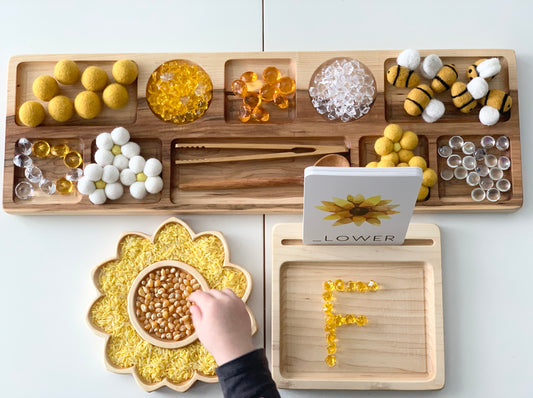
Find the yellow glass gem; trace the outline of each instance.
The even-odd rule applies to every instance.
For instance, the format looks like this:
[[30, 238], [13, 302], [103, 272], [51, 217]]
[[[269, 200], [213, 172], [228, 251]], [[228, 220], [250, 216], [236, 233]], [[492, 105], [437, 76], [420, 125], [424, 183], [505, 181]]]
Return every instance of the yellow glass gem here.
[[34, 155], [40, 158], [44, 158], [48, 156], [50, 153], [50, 146], [48, 142], [43, 140], [39, 140], [34, 143], [32, 148], [33, 150]]
[[238, 117], [241, 122], [247, 122], [249, 121], [251, 117], [252, 110], [249, 105], [243, 104], [240, 108], [238, 112]]
[[70, 193], [73, 189], [74, 185], [72, 181], [67, 180], [65, 177], [60, 177], [56, 182], [56, 188], [57, 192], [64, 195]]
[[280, 93], [276, 93], [275, 95], [274, 93], [273, 100], [272, 98], [273, 103], [281, 109], [286, 109], [288, 106], [288, 100], [286, 96]]
[[146, 181], [148, 177], [142, 172], [136, 174], [136, 179], [138, 182], [142, 182]]
[[352, 324], [356, 322], [356, 318], [355, 315], [351, 314], [350, 314], [348, 315], [347, 315], [345, 319], [346, 319], [346, 323], [348, 324]]
[[252, 112], [252, 118], [258, 121], [265, 122], [267, 122], [268, 121], [270, 116], [269, 112], [265, 110], [258, 106], [259, 107], [255, 107]]
[[345, 289], [345, 285], [343, 280], [339, 279], [338, 279], [336, 280], [335, 281], [335, 289], [338, 291], [344, 291]]
[[240, 78], [243, 81], [249, 83], [253, 82], [257, 80], [257, 75], [255, 72], [251, 71], [247, 71], [242, 74]]
[[65, 144], [59, 144], [55, 145], [50, 148], [50, 154], [52, 154], [54, 156], [63, 158], [70, 150], [70, 148]]
[[360, 292], [367, 292], [368, 290], [368, 285], [365, 283], [361, 281], [357, 281], [356, 286], [357, 290]]
[[270, 67], [265, 68], [263, 72], [263, 79], [266, 83], [271, 84], [276, 84], [279, 79], [280, 79], [281, 75], [280, 71], [276, 67], [272, 66], [268, 66]]
[[335, 324], [335, 316], [330, 313], [326, 316], [325, 320], [326, 324], [331, 325]]
[[82, 164], [83, 160], [82, 156], [79, 152], [75, 151], [69, 151], [65, 156], [63, 160], [65, 165], [70, 168], [76, 168], [80, 166]]
[[243, 97], [244, 98], [247, 94], [248, 93], [247, 86], [245, 81], [238, 79], [240, 80], [234, 80], [232, 83], [232, 90], [233, 94], [239, 97]]
[[333, 308], [333, 304], [331, 302], [328, 302], [324, 303], [324, 304], [322, 308], [323, 312], [331, 312], [332, 308]]
[[324, 282], [324, 289], [327, 291], [333, 291], [335, 288], [334, 282], [330, 280], [328, 280]]
[[358, 315], [360, 316], [356, 317], [355, 321], [358, 326], [363, 326], [367, 324], [368, 322], [368, 320], [366, 316], [364, 315]]
[[98, 189], [104, 189], [106, 185], [105, 181], [99, 180], [95, 182], [95, 187]]
[[335, 355], [329, 354], [325, 359], [325, 363], [330, 367], [331, 367], [335, 366], [336, 362], [336, 360]]
[[336, 353], [336, 346], [335, 344], [331, 344], [327, 346], [327, 350], [328, 354], [332, 354]]
[[121, 146], [116, 144], [111, 148], [111, 151], [115, 156], [121, 154]]
[[379, 286], [374, 280], [370, 280], [367, 285], [370, 290], [374, 291], [378, 290]]
[[261, 99], [257, 93], [253, 92], [248, 92], [246, 96], [243, 99], [243, 104], [249, 106], [252, 110], [261, 104]]
[[326, 301], [328, 301], [332, 300], [333, 296], [331, 292], [327, 291], [322, 294], [322, 298]]
[[337, 314], [336, 317], [335, 322], [336, 326], [342, 326], [346, 324], [346, 318], [339, 314]]
[[336, 338], [336, 334], [332, 333], [328, 333], [326, 336], [326, 340], [329, 344], [333, 344], [335, 342]]
[[277, 90], [276, 86], [269, 84], [264, 84], [259, 91], [260, 96], [263, 101], [267, 102], [271, 102]]
[[351, 292], [356, 291], [356, 283], [353, 281], [348, 281], [350, 282], [346, 283], [345, 289], [347, 292]]
[[295, 91], [296, 87], [295, 81], [291, 78], [287, 76], [286, 76], [279, 78], [277, 85], [278, 88], [281, 93], [286, 95], [291, 94]]
[[329, 332], [327, 333], [331, 333], [335, 332], [335, 327], [336, 329], [335, 325], [327, 324], [324, 327], [324, 331]]

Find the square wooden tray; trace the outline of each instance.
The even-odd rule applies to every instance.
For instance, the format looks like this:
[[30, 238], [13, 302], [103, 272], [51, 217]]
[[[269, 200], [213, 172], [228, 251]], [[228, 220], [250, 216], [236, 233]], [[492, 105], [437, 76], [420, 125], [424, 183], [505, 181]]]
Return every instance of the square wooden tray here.
[[[406, 115], [403, 110], [403, 102], [409, 90], [390, 86], [385, 79], [385, 71], [393, 64], [400, 51], [360, 51], [240, 53], [85, 54], [23, 55], [12, 57], [9, 64], [3, 194], [3, 206], [6, 212], [22, 214], [84, 214], [202, 213], [301, 213], [303, 204], [303, 186], [297, 183], [281, 187], [263, 186], [248, 188], [184, 190], [179, 185], [199, 181], [220, 181], [228, 179], [275, 178], [291, 177], [296, 180], [303, 176], [304, 168], [313, 164], [319, 156], [282, 159], [184, 165], [175, 165], [176, 160], [207, 156], [219, 156], [251, 153], [245, 150], [182, 150], [175, 147], [177, 143], [220, 143], [345, 145], [350, 149], [347, 155], [352, 166], [363, 166], [377, 158], [372, 146], [388, 123], [399, 123], [404, 130], [412, 130], [420, 136], [420, 142], [415, 153], [426, 157], [429, 166], [438, 171], [443, 165], [436, 148], [457, 133], [478, 142], [485, 135], [510, 137], [510, 149], [504, 153], [511, 158], [512, 168], [504, 173], [512, 184], [512, 189], [504, 194], [498, 202], [474, 202], [470, 197], [471, 188], [463, 181], [439, 181], [430, 191], [428, 199], [417, 203], [415, 212], [514, 211], [521, 207], [523, 198], [520, 146], [519, 111], [515, 53], [511, 50], [485, 49], [481, 50], [422, 50], [421, 57], [436, 52], [445, 63], [456, 63], [463, 81], [466, 67], [481, 57], [499, 57], [503, 69], [490, 83], [490, 88], [498, 88], [509, 92], [514, 103], [509, 114], [493, 127], [483, 126], [477, 119], [477, 111], [465, 116], [452, 106], [449, 92], [437, 97], [445, 103], [446, 115], [433, 125]], [[36, 189], [35, 196], [29, 200], [20, 200], [14, 194], [14, 188], [24, 177], [23, 170], [13, 166], [16, 140], [25, 137], [31, 140], [45, 139], [53, 143], [65, 143], [81, 152], [86, 163], [93, 161], [96, 135], [118, 126], [124, 126], [131, 132], [131, 140], [141, 145], [141, 154], [146, 157], [157, 157], [162, 161], [164, 188], [161, 193], [136, 201], [127, 192], [121, 199], [97, 207], [79, 193], [46, 195]], [[134, 60], [139, 68], [138, 80], [128, 87], [130, 98], [128, 106], [119, 110], [104, 109], [94, 120], [84, 120], [77, 116], [67, 123], [58, 123], [48, 117], [40, 127], [28, 128], [19, 122], [16, 113], [22, 103], [30, 99], [35, 100], [31, 88], [33, 80], [41, 74], [53, 74], [54, 63], [64, 58], [76, 61], [82, 70], [89, 65], [99, 65], [109, 73], [114, 61], [126, 58]], [[377, 85], [377, 98], [370, 112], [358, 120], [346, 123], [330, 121], [317, 113], [311, 102], [308, 90], [313, 72], [324, 62], [337, 57], [355, 58], [366, 65], [373, 74]], [[177, 125], [161, 121], [149, 109], [146, 99], [146, 86], [151, 73], [161, 64], [172, 59], [185, 59], [200, 65], [210, 76], [214, 89], [211, 105], [203, 117], [189, 124]], [[247, 70], [260, 72], [268, 65], [276, 65], [283, 74], [295, 78], [297, 89], [287, 110], [274, 110], [268, 123], [240, 123], [236, 114], [240, 100], [231, 93], [231, 82]], [[45, 159], [36, 163], [50, 180], [64, 175], [66, 167]], [[75, 86], [61, 86], [62, 94], [72, 97], [82, 89], [79, 83]]]
[[[278, 224], [273, 231], [272, 312], [272, 366], [274, 379], [280, 388], [299, 389], [409, 390], [435, 390], [443, 387], [445, 378], [440, 231], [435, 224], [410, 224], [404, 246], [308, 246], [302, 244], [302, 224]], [[364, 293], [334, 292], [334, 306], [338, 313], [365, 314], [368, 318], [368, 324], [362, 327], [344, 326], [337, 328], [337, 365], [328, 368], [324, 360], [327, 356], [322, 295], [324, 281], [337, 279], [348, 280], [376, 281], [380, 287], [377, 291]]]

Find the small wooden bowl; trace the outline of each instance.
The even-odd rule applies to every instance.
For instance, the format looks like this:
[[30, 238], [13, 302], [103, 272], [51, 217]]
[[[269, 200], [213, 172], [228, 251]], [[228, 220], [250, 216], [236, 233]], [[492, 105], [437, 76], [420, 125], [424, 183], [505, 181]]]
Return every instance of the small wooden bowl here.
[[197, 339], [196, 331], [189, 336], [181, 340], [175, 341], [160, 339], [150, 334], [144, 329], [137, 316], [135, 302], [138, 290], [143, 279], [150, 273], [160, 268], [167, 267], [173, 267], [184, 271], [192, 275], [200, 284], [201, 290], [206, 291], [210, 290], [208, 283], [200, 273], [193, 267], [182, 262], [171, 260], [164, 260], [152, 264], [141, 271], [134, 280], [130, 289], [127, 300], [127, 306], [129, 318], [132, 325], [139, 335], [145, 340], [156, 346], [164, 348], [172, 349], [184, 347], [193, 342]]

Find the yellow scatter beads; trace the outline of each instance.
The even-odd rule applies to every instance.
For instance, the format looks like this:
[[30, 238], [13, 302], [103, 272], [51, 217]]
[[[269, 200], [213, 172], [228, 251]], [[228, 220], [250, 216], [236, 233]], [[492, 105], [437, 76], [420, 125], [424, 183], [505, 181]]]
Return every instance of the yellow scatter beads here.
[[330, 367], [332, 367], [336, 365], [336, 359], [334, 355], [328, 355], [325, 360], [326, 364]]
[[329, 292], [334, 290], [335, 288], [334, 282], [330, 280], [324, 282], [324, 289]]
[[50, 153], [54, 156], [63, 158], [70, 150], [70, 148], [65, 144], [59, 144], [52, 146], [50, 149]]
[[82, 164], [83, 160], [82, 156], [79, 152], [71, 150], [64, 157], [64, 163], [67, 167], [72, 168], [76, 168], [80, 166]]
[[332, 300], [333, 296], [331, 292], [329, 291], [327, 291], [322, 294], [322, 298], [326, 301], [328, 301]]
[[60, 177], [56, 182], [56, 188], [57, 192], [63, 195], [70, 193], [73, 189], [74, 185], [71, 181], [68, 180], [64, 177]]
[[368, 286], [364, 282], [358, 281], [357, 280], [356, 287], [359, 292], [364, 292], [368, 291]]
[[40, 158], [44, 158], [48, 156], [50, 153], [51, 148], [48, 142], [43, 140], [39, 140], [34, 143], [32, 148], [34, 155]]
[[173, 60], [162, 64], [153, 72], [148, 82], [146, 92], [146, 96], [148, 104], [153, 113], [165, 121], [181, 124], [189, 123], [201, 117], [207, 110], [210, 104], [212, 97], [213, 86], [208, 74], [199, 66], [188, 61], [182, 60]]
[[338, 291], [344, 291], [345, 289], [345, 285], [343, 281], [339, 279], [335, 281], [335, 289]]

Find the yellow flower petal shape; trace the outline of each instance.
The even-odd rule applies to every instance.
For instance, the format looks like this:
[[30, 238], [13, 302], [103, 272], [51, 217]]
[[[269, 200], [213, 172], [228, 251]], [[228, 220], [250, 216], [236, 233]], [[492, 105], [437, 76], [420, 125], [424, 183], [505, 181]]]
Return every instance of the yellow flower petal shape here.
[[343, 208], [344, 209], [349, 209], [354, 207], [354, 204], [347, 200], [346, 200], [339, 198], [333, 198], [336, 205], [337, 205]]

